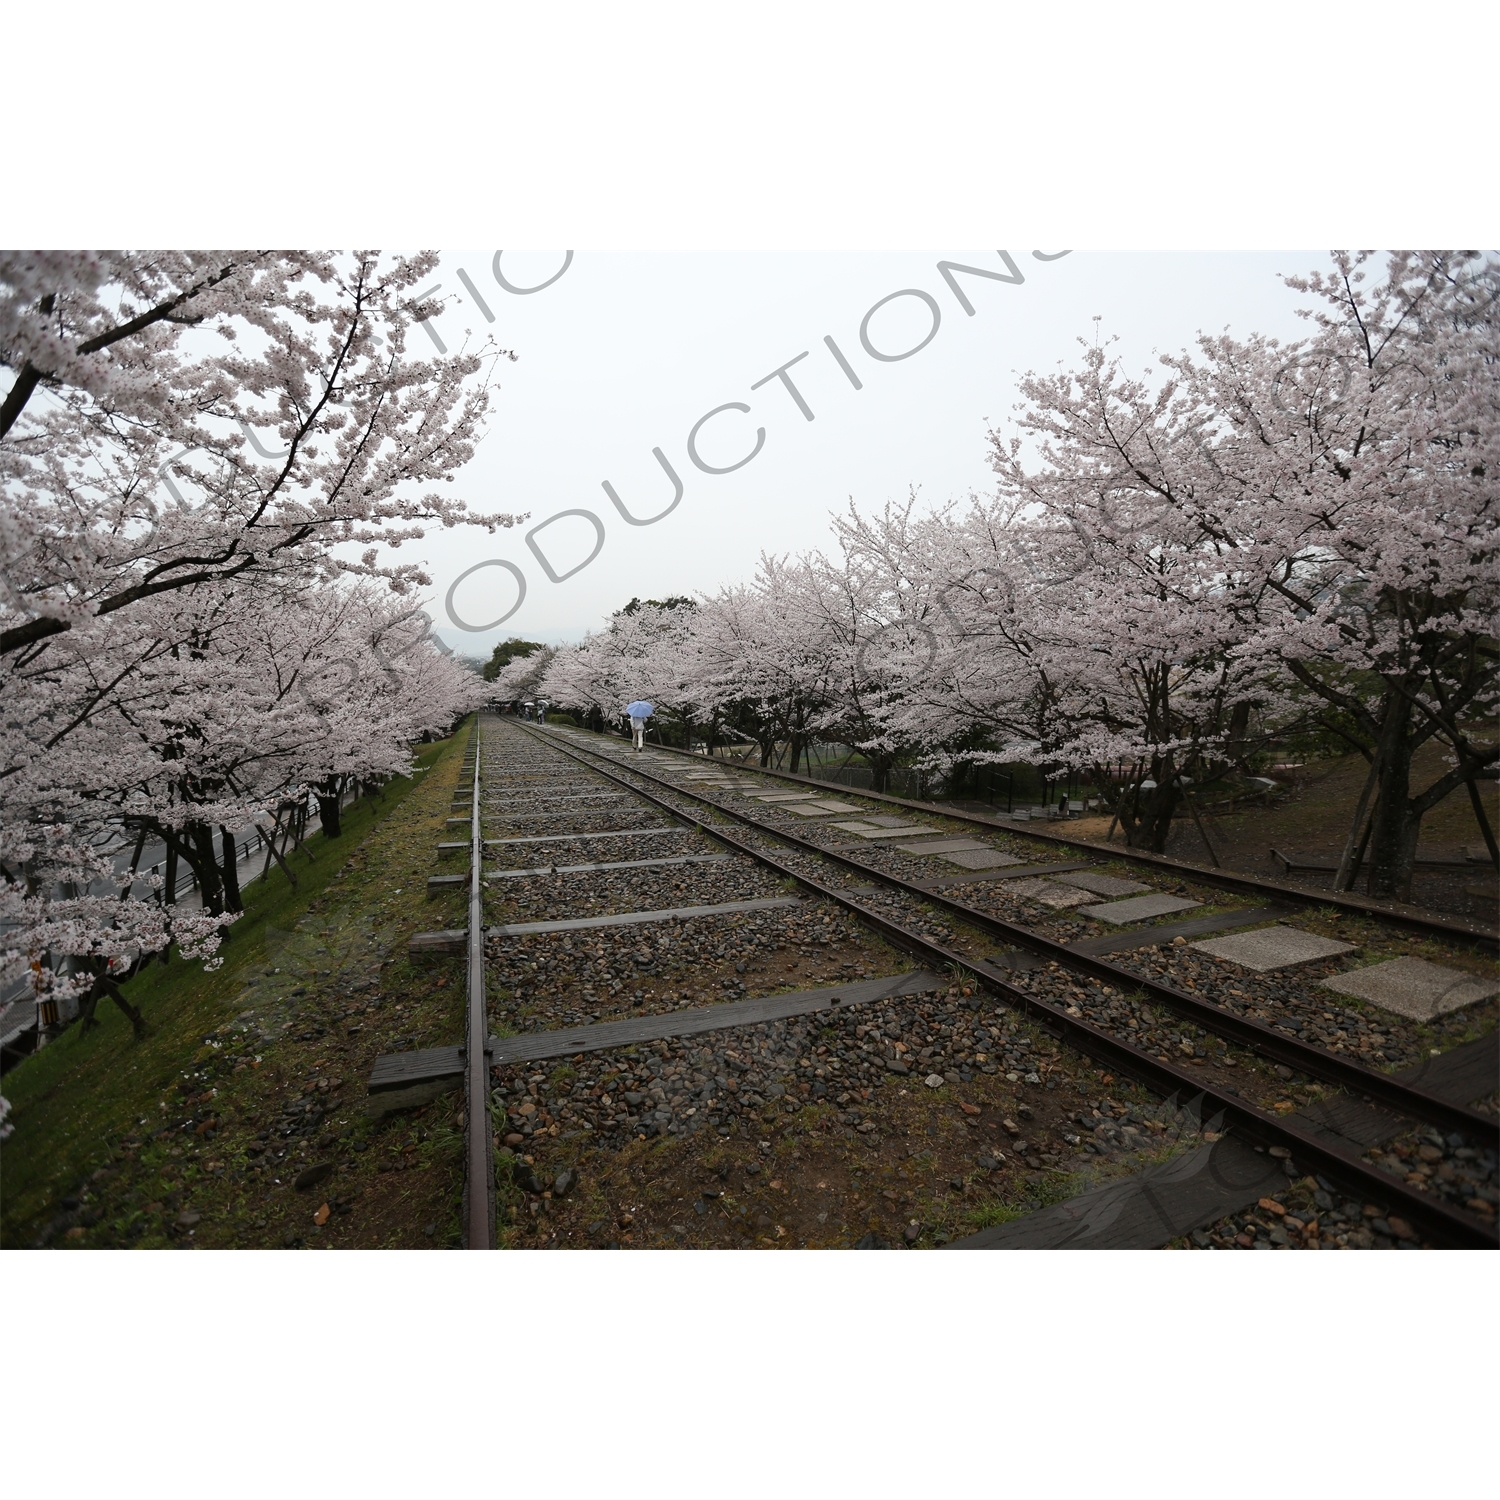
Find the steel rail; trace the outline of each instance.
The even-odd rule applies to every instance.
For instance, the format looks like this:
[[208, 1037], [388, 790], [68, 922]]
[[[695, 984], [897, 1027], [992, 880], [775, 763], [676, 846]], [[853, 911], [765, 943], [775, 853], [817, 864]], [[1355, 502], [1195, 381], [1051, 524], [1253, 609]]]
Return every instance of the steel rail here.
[[465, 1248], [473, 1250], [490, 1250], [496, 1247], [493, 1145], [489, 1112], [487, 988], [485, 978], [485, 940], [483, 920], [483, 844], [481, 818], [482, 714], [476, 714], [473, 736], [474, 760], [471, 806], [471, 863], [468, 924], [467, 987], [465, 1063], [466, 1102], [465, 1113]]
[[[898, 797], [766, 767], [743, 767], [748, 773], [824, 790], [866, 798], [911, 811], [945, 817], [993, 830], [1084, 850], [1099, 857], [1133, 863], [1170, 875], [1242, 894], [1271, 896], [1305, 906], [1333, 906], [1350, 915], [1370, 917], [1422, 935], [1473, 945], [1500, 954], [1500, 931], [1466, 922], [1427, 915], [1417, 910], [1343, 892], [1321, 891], [1221, 869], [1208, 868], [1139, 850], [1125, 849], [1059, 833], [1046, 832], [943, 804]], [[685, 758], [695, 764], [723, 766], [729, 763], [669, 746], [653, 744], [654, 749]]]
[[[1369, 1165], [1362, 1157], [1219, 1090], [1049, 1002], [1016, 987], [984, 968], [976, 968], [973, 959], [860, 905], [847, 894], [785, 864], [727, 831], [595, 764], [559, 741], [546, 739], [562, 753], [642, 797], [671, 815], [834, 903], [918, 958], [975, 974], [977, 981], [1019, 1008], [1043, 1018], [1055, 1035], [1060, 1033], [1071, 1045], [1117, 1070], [1131, 1073], [1165, 1096], [1189, 1095], [1189, 1110], [1202, 1118], [1208, 1105], [1252, 1139], [1293, 1152], [1297, 1160], [1357, 1187], [1371, 1199], [1398, 1205], [1407, 1217], [1430, 1228], [1438, 1238], [1454, 1246], [1495, 1248], [1497, 1230], [1475, 1216], [1449, 1206], [1442, 1198], [1420, 1192]], [[853, 861], [667, 784], [670, 790], [810, 852], [900, 887], [900, 880]], [[1401, 1114], [1422, 1118], [1414, 1097]], [[646, 772], [620, 768], [651, 781], [658, 780]], [[930, 901], [930, 894], [912, 886], [911, 893]]]

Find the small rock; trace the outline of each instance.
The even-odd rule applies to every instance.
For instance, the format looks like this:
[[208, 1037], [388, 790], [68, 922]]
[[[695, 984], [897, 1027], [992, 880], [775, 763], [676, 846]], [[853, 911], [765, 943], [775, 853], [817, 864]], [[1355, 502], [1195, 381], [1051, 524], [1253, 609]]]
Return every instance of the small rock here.
[[1294, 1076], [1293, 1070], [1283, 1065], [1276, 1065], [1274, 1069], [1274, 1073], [1277, 1078], [1284, 1081], [1290, 1081]]
[[1034, 1112], [1031, 1106], [1023, 1103], [1017, 1106], [1017, 1114], [1024, 1120], [1030, 1120], [1034, 1118]]
[[907, 1226], [903, 1232], [903, 1236], [907, 1244], [915, 1244], [919, 1238], [921, 1233], [921, 1224], [913, 1222]]
[[323, 1162], [304, 1169], [295, 1179], [293, 1185], [295, 1190], [299, 1192], [309, 1191], [327, 1181], [334, 1173], [336, 1164], [332, 1162]]
[[934, 1073], [928, 1075], [924, 1080], [925, 1084], [930, 1088], [936, 1089], [944, 1086], [945, 1080], [941, 1075]]
[[568, 1167], [558, 1174], [554, 1180], [552, 1190], [554, 1197], [559, 1198], [566, 1197], [574, 1188], [577, 1184], [579, 1179], [577, 1171]]
[[422, 1231], [425, 1236], [430, 1238], [435, 1237], [437, 1230], [437, 1226], [435, 1221], [425, 1224]]
[[201, 1222], [202, 1216], [199, 1212], [189, 1209], [184, 1209], [177, 1217], [174, 1224], [177, 1229], [185, 1231], [194, 1227]]
[[967, 1115], [978, 1115], [982, 1112], [979, 1106], [965, 1102], [960, 1102], [960, 1109]]
[[1387, 1222], [1391, 1232], [1396, 1238], [1411, 1241], [1416, 1239], [1417, 1237], [1408, 1221], [1394, 1215], [1388, 1217]]

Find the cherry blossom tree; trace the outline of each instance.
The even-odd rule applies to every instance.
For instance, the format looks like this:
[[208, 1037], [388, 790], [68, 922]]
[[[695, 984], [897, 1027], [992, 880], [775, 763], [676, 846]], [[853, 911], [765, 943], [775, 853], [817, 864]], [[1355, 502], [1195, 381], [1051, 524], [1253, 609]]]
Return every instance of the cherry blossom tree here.
[[[450, 483], [471, 456], [488, 404], [498, 350], [491, 345], [432, 362], [409, 356], [406, 340], [414, 322], [437, 309], [416, 290], [437, 265], [433, 252], [409, 256], [272, 253], [47, 255], [9, 252], [0, 257], [0, 361], [14, 376], [0, 409], [0, 481], [7, 499], [0, 551], [0, 655], [32, 652], [59, 633], [200, 582], [300, 571], [323, 577], [352, 573], [385, 577], [398, 591], [429, 582], [418, 564], [379, 565], [377, 549], [421, 538], [424, 523], [509, 526], [512, 516], [470, 514], [462, 499], [423, 486]], [[336, 549], [363, 546], [357, 560]]]
[[[411, 742], [483, 703], [487, 685], [431, 645], [421, 613], [365, 582], [351, 587], [210, 585], [144, 604], [135, 617], [186, 638], [135, 672], [129, 692], [109, 697], [50, 753], [14, 758], [6, 765], [6, 819], [0, 827], [0, 858], [7, 875], [10, 963], [31, 965], [39, 986], [80, 994], [88, 983], [114, 996], [121, 963], [130, 968], [174, 939], [204, 953], [240, 906], [234, 831], [317, 794], [326, 835], [338, 836], [337, 805], [350, 780], [373, 784], [409, 769]], [[170, 896], [137, 895], [134, 869], [117, 875], [108, 856], [134, 844], [136, 859], [147, 840], [158, 841], [193, 872], [204, 903], [201, 916], [170, 912]], [[75, 643], [69, 635], [52, 654], [52, 687]], [[80, 898], [46, 898], [61, 881], [88, 893]], [[99, 671], [98, 661], [78, 661], [76, 672]], [[119, 888], [111, 898], [93, 893], [100, 884]]]
[[[313, 788], [321, 793], [326, 830], [336, 836], [338, 793], [350, 778], [375, 780], [408, 767], [410, 739], [443, 729], [484, 699], [483, 684], [434, 647], [411, 593], [430, 581], [418, 563], [382, 563], [378, 549], [419, 541], [429, 525], [511, 526], [517, 517], [475, 513], [448, 491], [480, 436], [501, 351], [489, 344], [434, 362], [408, 353], [411, 325], [437, 309], [420, 291], [434, 255], [250, 253], [0, 253], [0, 363], [11, 375], [0, 406], [0, 693], [8, 708], [0, 732], [0, 915], [6, 948], [0, 974], [29, 971], [36, 994], [95, 994], [174, 941], [185, 956], [211, 956], [237, 905], [230, 831]], [[195, 872], [205, 905], [196, 914], [138, 895], [145, 880], [116, 877], [119, 840], [158, 837]]]
[[[1496, 775], [1496, 742], [1478, 728], [1495, 710], [1497, 385], [1496, 304], [1500, 266], [1477, 255], [1401, 255], [1368, 287], [1371, 257], [1335, 256], [1331, 271], [1290, 282], [1311, 298], [1312, 337], [1289, 347], [1268, 339], [1203, 338], [1196, 354], [1167, 358], [1163, 383], [1127, 379], [1102, 345], [1089, 349], [1082, 370], [1026, 380], [1018, 434], [991, 451], [1002, 489], [1073, 527], [1082, 550], [1150, 556], [1160, 537], [1179, 556], [1197, 558], [1192, 586], [1173, 583], [1161, 597], [1202, 645], [1249, 672], [1224, 701], [1230, 708], [1293, 684], [1322, 727], [1349, 740], [1372, 764], [1339, 877], [1345, 882], [1372, 794], [1376, 804], [1367, 828], [1373, 893], [1394, 896], [1408, 891], [1422, 815], [1465, 783], [1494, 848], [1473, 783]], [[1140, 615], [1118, 596], [1101, 620], [1106, 648], [1126, 653], [1140, 636]], [[1445, 746], [1450, 768], [1420, 792], [1410, 786], [1414, 751], [1432, 738]], [[1041, 464], [1027, 463], [1025, 443], [1040, 453]]]
[[522, 682], [552, 702], [588, 715], [591, 711], [610, 724], [618, 725], [630, 701], [649, 698], [663, 717], [691, 722], [693, 710], [689, 687], [693, 675], [685, 654], [694, 638], [695, 611], [690, 600], [667, 603], [632, 601], [632, 605], [614, 614], [605, 630], [588, 633], [579, 645], [555, 648], [538, 667], [538, 656], [510, 664], [495, 680], [504, 697], [513, 698]]

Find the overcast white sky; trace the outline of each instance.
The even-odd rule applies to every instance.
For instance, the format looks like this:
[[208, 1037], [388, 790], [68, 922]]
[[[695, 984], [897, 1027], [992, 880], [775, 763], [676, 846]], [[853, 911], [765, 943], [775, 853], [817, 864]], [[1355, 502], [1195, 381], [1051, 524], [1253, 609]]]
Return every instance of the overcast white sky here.
[[[491, 333], [519, 359], [503, 363], [488, 433], [460, 484], [472, 507], [530, 512], [530, 521], [508, 533], [440, 532], [415, 545], [435, 576], [431, 611], [445, 639], [465, 654], [486, 654], [495, 640], [515, 634], [548, 641], [576, 640], [632, 598], [707, 590], [750, 575], [760, 551], [795, 552], [828, 544], [828, 514], [849, 498], [874, 508], [915, 486], [933, 503], [988, 487], [985, 428], [1009, 417], [1017, 373], [1074, 361], [1098, 314], [1132, 366], [1146, 367], [1156, 351], [1187, 347], [1200, 329], [1298, 336], [1297, 299], [1278, 277], [1325, 262], [1321, 253], [1075, 253], [1044, 263], [1022, 248], [1010, 253], [1026, 280], [1020, 286], [956, 274], [976, 312], [969, 317], [937, 267], [944, 260], [1005, 272], [996, 250], [855, 254], [575, 253], [565, 272], [542, 290], [519, 296], [496, 282], [494, 251], [451, 252], [436, 280], [452, 299], [433, 327], [451, 350], [466, 332]], [[463, 571], [491, 558], [504, 559], [525, 575], [526, 599], [498, 629], [476, 634], [454, 629], [443, 608], [448, 589]], [[861, 345], [860, 323], [880, 299], [908, 289], [927, 292], [941, 313], [936, 335], [909, 359], [879, 362]], [[530, 529], [563, 510], [589, 511], [604, 530], [594, 561], [560, 583], [552, 582], [524, 539]], [[933, 327], [929, 305], [912, 295], [891, 301], [870, 320], [868, 338], [883, 353], [898, 353], [920, 342]], [[453, 608], [470, 625], [493, 621], [514, 605], [518, 589], [510, 571], [487, 566], [459, 585]], [[534, 538], [559, 576], [587, 557], [599, 537], [593, 521], [573, 515]], [[499, 271], [516, 288], [546, 283], [565, 262], [559, 252], [504, 252]], [[722, 412], [704, 427], [697, 446], [704, 463], [724, 468], [750, 452], [762, 427], [765, 444], [751, 461], [730, 474], [706, 474], [691, 462], [686, 443], [693, 424], [714, 408], [738, 400], [752, 409]], [[670, 503], [673, 487], [651, 452], [659, 446], [684, 485], [682, 503], [653, 526], [623, 522], [601, 486], [607, 479], [636, 516], [655, 516]], [[752, 391], [751, 386], [806, 350], [789, 374], [814, 415], [809, 423], [779, 379]], [[831, 335], [863, 384], [856, 391], [823, 342]], [[464, 270], [495, 320], [491, 325], [457, 274]]]

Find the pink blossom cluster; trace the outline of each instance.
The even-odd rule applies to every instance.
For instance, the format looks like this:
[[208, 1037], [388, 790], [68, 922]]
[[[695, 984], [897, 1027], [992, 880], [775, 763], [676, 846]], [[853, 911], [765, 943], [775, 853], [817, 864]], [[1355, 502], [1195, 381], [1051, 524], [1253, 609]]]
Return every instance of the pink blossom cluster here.
[[[485, 684], [434, 644], [414, 593], [431, 582], [418, 562], [383, 564], [378, 549], [421, 540], [428, 525], [510, 527], [517, 517], [474, 512], [451, 487], [479, 441], [501, 350], [488, 343], [432, 361], [408, 352], [409, 332], [435, 309], [415, 292], [436, 266], [435, 254], [251, 252], [0, 253], [0, 361], [11, 380], [0, 401], [0, 778], [0, 981], [29, 975], [36, 995], [92, 994], [174, 942], [185, 957], [212, 957], [236, 911], [231, 833], [318, 795], [335, 798], [352, 780], [371, 785], [410, 769], [411, 744], [485, 701]], [[119, 869], [120, 854], [163, 842], [199, 880], [203, 909], [188, 911], [163, 899], [159, 881]]]

